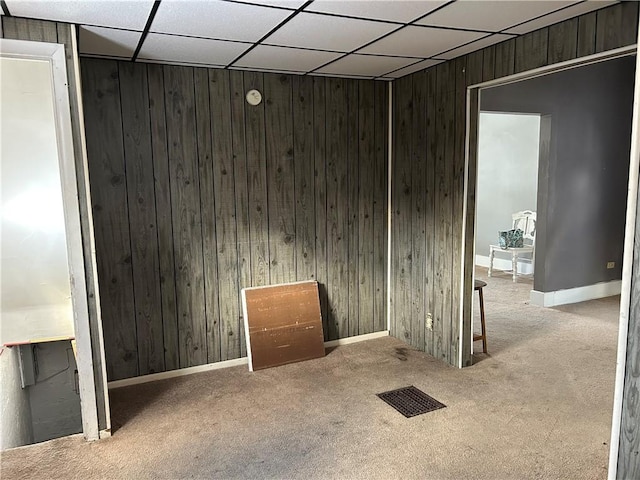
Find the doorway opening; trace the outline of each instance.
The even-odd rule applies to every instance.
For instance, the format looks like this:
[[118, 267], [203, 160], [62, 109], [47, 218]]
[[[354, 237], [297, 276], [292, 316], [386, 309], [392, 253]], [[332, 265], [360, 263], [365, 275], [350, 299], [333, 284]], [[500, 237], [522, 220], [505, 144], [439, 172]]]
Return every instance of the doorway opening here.
[[[598, 408], [582, 412], [591, 420], [595, 418], [606, 450], [611, 432], [612, 392], [614, 388], [625, 238], [625, 224], [628, 196], [637, 194], [628, 190], [635, 74], [635, 51], [634, 47], [607, 55], [595, 56], [470, 87], [468, 91], [468, 146], [465, 248], [467, 252], [464, 271], [463, 340], [473, 345], [473, 324], [478, 315], [473, 287], [474, 278], [488, 283], [484, 293], [489, 345], [488, 355], [472, 355], [474, 360], [522, 361], [543, 377], [553, 371], [548, 380], [562, 390], [567, 381], [581, 389], [593, 383], [591, 394], [603, 398]], [[482, 112], [505, 113], [536, 113], [540, 119], [539, 162], [535, 210], [537, 214], [533, 278], [519, 275], [514, 283], [510, 275], [488, 275], [488, 266], [478, 265], [477, 256], [483, 254], [481, 246], [483, 189], [496, 189], [497, 176], [482, 187]], [[525, 347], [525, 360], [508, 357], [515, 343]], [[585, 399], [584, 394], [577, 394], [578, 404]], [[592, 383], [594, 370], [600, 380]], [[560, 369], [562, 382], [556, 374]]]

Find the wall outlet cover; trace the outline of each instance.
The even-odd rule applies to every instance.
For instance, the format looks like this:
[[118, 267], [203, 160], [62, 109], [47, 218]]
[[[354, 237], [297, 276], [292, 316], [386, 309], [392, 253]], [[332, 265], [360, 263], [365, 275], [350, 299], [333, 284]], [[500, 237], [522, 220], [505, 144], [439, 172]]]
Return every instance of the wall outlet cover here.
[[615, 262], [608, 262], [607, 265], [607, 269], [611, 269], [615, 268]]

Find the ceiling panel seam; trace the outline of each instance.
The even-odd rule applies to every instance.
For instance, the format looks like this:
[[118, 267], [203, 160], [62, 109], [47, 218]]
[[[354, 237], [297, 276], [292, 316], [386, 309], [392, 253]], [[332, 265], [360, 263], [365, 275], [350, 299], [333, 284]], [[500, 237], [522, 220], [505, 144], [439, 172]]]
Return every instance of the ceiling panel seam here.
[[311, 4], [313, 0], [307, 0], [304, 4], [294, 11], [286, 18], [277, 25], [245, 51], [228, 64], [227, 64], [226, 68], [230, 67], [237, 62], [254, 49], [259, 45], [266, 39], [276, 31], [286, 24], [300, 13], [307, 5]]
[[[360, 47], [345, 54], [310, 71], [307, 73], [313, 73], [334, 63], [344, 58], [350, 54], [356, 53], [358, 51], [399, 31], [407, 26], [404, 24], [399, 27], [361, 46]], [[444, 8], [453, 3], [456, 0], [451, 0], [446, 3], [440, 6], [432, 11], [422, 15], [412, 21], [408, 25], [414, 24], [416, 22], [423, 19], [432, 14]]]
[[162, 0], [155, 0], [151, 10], [143, 31], [133, 55], [131, 61], [135, 61], [137, 58], [145, 40], [149, 32], [151, 25], [159, 7]]

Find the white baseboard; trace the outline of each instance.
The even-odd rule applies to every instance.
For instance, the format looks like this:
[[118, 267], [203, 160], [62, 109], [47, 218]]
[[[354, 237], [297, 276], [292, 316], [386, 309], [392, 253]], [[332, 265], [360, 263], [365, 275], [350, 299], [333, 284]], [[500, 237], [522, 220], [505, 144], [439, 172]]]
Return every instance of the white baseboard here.
[[603, 282], [592, 285], [550, 292], [543, 292], [532, 290], [530, 294], [530, 300], [531, 304], [544, 307], [550, 307], [581, 302], [596, 299], [617, 295], [621, 294], [622, 280], [614, 280], [616, 281]]
[[360, 335], [329, 341], [324, 343], [325, 347], [331, 347], [350, 344], [374, 339], [389, 336], [389, 330], [385, 330], [383, 331], [375, 332], [367, 334]]
[[[493, 266], [495, 270], [508, 271], [512, 271], [512, 263], [510, 259], [500, 258], [496, 256], [494, 259], [494, 264]], [[534, 269], [533, 265], [529, 259], [518, 260], [518, 274], [534, 274]], [[475, 260], [475, 265], [488, 268], [489, 266], [489, 256], [476, 255]]]
[[[191, 367], [145, 375], [119, 380], [108, 382], [108, 389], [113, 389], [177, 377], [214, 370], [249, 364], [246, 356], [241, 358], [235, 359]], [[324, 342], [325, 347], [332, 347], [360, 342], [374, 339], [389, 336], [389, 330], [382, 331]]]

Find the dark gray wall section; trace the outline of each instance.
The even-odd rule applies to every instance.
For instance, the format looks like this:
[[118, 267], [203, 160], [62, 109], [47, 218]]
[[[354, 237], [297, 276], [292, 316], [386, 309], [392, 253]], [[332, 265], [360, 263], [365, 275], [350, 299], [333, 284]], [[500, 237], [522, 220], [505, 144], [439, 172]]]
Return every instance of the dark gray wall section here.
[[[547, 191], [538, 197], [538, 204], [548, 215], [538, 218], [538, 234], [543, 248], [537, 249], [536, 266], [544, 262], [534, 278], [534, 290], [547, 292], [589, 285], [621, 278], [632, 115], [635, 57], [625, 57], [512, 84], [483, 90], [481, 94], [481, 109], [489, 111], [516, 112], [533, 112], [551, 115], [551, 153], [548, 158], [548, 174], [541, 175], [540, 182], [548, 182]], [[615, 261], [615, 269], [606, 269], [607, 261]]]

